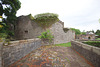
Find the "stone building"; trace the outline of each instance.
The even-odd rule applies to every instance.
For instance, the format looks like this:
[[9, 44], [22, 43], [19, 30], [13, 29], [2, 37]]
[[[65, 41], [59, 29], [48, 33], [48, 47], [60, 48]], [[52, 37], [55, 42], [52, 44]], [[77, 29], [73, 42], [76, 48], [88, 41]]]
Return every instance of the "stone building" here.
[[[27, 39], [36, 38], [41, 35], [41, 33], [45, 31], [42, 27], [41, 27], [33, 20], [32, 20], [27, 16], [22, 16], [18, 17], [15, 29], [15, 38], [18, 40], [23, 39]], [[65, 43], [66, 43], [74, 39], [75, 37], [75, 32], [69, 29], [68, 28], [66, 32], [65, 29], [67, 28], [64, 28], [64, 22], [60, 21], [57, 22], [53, 24], [51, 24], [53, 25], [45, 30], [49, 29], [54, 37], [54, 44]]]
[[95, 40], [95, 34], [91, 32], [87, 32], [86, 34], [82, 35], [78, 35], [77, 34], [76, 39], [85, 40]]

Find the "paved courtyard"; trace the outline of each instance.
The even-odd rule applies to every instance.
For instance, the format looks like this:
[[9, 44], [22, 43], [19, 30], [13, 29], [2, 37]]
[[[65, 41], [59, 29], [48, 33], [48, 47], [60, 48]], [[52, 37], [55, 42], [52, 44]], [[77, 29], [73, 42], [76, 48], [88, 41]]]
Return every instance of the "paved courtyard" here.
[[88, 62], [78, 54], [72, 49], [70, 48], [72, 47], [62, 47], [58, 46], [60, 47], [56, 46], [43, 46], [38, 49], [32, 52], [26, 56], [10, 66], [11, 67], [94, 67], [90, 64], [88, 63], [90, 62]]

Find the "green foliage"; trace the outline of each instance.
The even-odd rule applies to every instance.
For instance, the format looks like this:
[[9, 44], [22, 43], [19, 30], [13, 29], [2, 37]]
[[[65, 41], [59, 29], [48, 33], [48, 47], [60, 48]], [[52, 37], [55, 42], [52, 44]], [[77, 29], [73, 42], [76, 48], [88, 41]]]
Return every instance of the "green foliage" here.
[[35, 18], [30, 14], [28, 15], [31, 20], [33, 20]]
[[84, 43], [92, 46], [99, 47], [100, 47], [100, 41], [88, 41], [86, 42], [82, 42]]
[[100, 40], [100, 38], [95, 39], [98, 40]]
[[50, 30], [45, 31], [47, 32], [42, 32], [40, 37], [39, 35], [38, 38], [40, 38], [44, 40], [49, 40], [49, 42], [51, 42], [53, 38], [54, 38], [50, 32]]
[[8, 35], [4, 33], [0, 33], [0, 38], [6, 38], [7, 36]]
[[81, 31], [79, 29], [71, 28], [70, 29], [76, 32], [74, 33], [77, 35], [81, 34]]
[[54, 45], [57, 46], [67, 47], [71, 47], [71, 42], [67, 42], [69, 43], [58, 44]]
[[[19, 0], [0, 0], [0, 16], [2, 16], [3, 20], [2, 18], [2, 22], [0, 22], [0, 25], [4, 26], [2, 27], [4, 28], [0, 28], [0, 33], [4, 33], [10, 36], [13, 36], [9, 34], [14, 34], [10, 32], [12, 30], [9, 28], [14, 28], [15, 27], [16, 15], [17, 9], [18, 11], [21, 6], [21, 4]], [[3, 17], [3, 15], [4, 15], [4, 16]], [[5, 17], [7, 18], [4, 18]], [[14, 30], [13, 31], [14, 33]]]
[[[1, 0], [0, 5], [1, 10], [0, 11], [0, 16], [2, 16], [4, 14], [7, 18], [5, 20], [10, 23], [14, 23], [16, 19], [16, 13], [18, 9], [19, 9], [21, 4], [19, 0]], [[1, 11], [2, 11], [2, 12], [1, 13]], [[3, 19], [4, 19], [4, 18], [3, 17]]]
[[0, 42], [1, 42], [5, 40], [6, 42], [7, 34], [3, 33], [0, 33]]
[[85, 35], [87, 33], [85, 32], [81, 32], [82, 35]]
[[44, 29], [49, 27], [56, 22], [59, 21], [58, 16], [57, 14], [51, 13], [42, 13], [44, 14], [39, 14], [34, 16], [34, 20], [43, 28], [44, 28]]
[[97, 30], [95, 33], [95, 34], [100, 36], [100, 30]]

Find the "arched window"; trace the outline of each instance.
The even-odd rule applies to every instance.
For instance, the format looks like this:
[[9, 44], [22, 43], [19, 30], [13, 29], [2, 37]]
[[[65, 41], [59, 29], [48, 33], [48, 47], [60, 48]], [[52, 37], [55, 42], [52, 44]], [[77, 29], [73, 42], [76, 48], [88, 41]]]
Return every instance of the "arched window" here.
[[88, 39], [91, 39], [91, 37], [88, 37]]

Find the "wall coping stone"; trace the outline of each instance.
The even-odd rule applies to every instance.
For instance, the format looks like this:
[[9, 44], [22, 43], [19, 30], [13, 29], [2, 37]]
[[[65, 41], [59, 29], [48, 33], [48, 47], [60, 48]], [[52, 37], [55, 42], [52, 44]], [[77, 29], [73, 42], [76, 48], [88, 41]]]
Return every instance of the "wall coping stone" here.
[[91, 46], [87, 44], [82, 44], [82, 46], [83, 48], [91, 51], [93, 47], [94, 46]]
[[100, 55], [100, 48], [86, 44], [85, 44], [81, 42], [72, 40], [72, 42], [73, 42], [77, 45], [79, 46], [80, 44], [82, 47], [82, 48], [92, 51], [97, 54]]
[[27, 39], [28, 42], [34, 42], [34, 39]]
[[14, 46], [19, 44], [19, 41], [10, 41], [10, 45], [7, 46]]
[[32, 39], [22, 40], [15, 41], [11, 41], [10, 40], [9, 45], [4, 45], [4, 47], [8, 46], [6, 47], [16, 46], [20, 44], [20, 45], [23, 44], [21, 45], [29, 43], [40, 40], [42, 39], [36, 38]]
[[96, 54], [100, 55], [100, 48], [96, 47], [93, 46], [93, 52], [98, 53]]
[[77, 41], [71, 40], [76, 43], [78, 43], [75, 45], [82, 46], [82, 43]]

